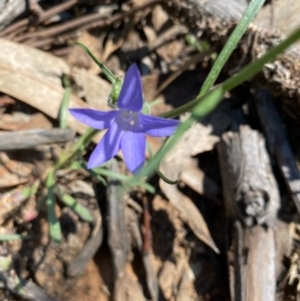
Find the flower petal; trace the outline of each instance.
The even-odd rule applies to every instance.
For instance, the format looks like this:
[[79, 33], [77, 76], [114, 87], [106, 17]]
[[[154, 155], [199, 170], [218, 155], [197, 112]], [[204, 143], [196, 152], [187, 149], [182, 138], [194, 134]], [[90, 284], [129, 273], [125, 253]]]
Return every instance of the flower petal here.
[[143, 165], [145, 160], [146, 140], [144, 133], [136, 133], [128, 131], [123, 135], [121, 142], [121, 147], [123, 154], [124, 160], [128, 168], [132, 173], [135, 173], [141, 169]]
[[132, 64], [129, 68], [125, 75], [124, 81], [122, 87], [118, 100], [118, 107], [121, 109], [125, 109], [138, 112], [141, 111], [143, 104], [143, 99], [142, 88], [141, 77], [138, 69], [136, 64]]
[[81, 122], [95, 129], [102, 129], [109, 128], [114, 120], [116, 116], [118, 111], [110, 111], [106, 112], [90, 109], [69, 109], [69, 111], [73, 117], [74, 117]]
[[121, 139], [125, 132], [121, 129], [118, 127], [116, 123], [113, 123], [112, 125], [105, 134], [91, 155], [88, 162], [88, 169], [91, 169], [97, 167], [101, 165], [105, 162], [114, 157], [120, 149], [120, 145]]
[[143, 114], [139, 114], [139, 119], [143, 129], [143, 132], [148, 135], [153, 136], [159, 137], [164, 136], [168, 136], [173, 135], [177, 128], [180, 123], [180, 121], [172, 119], [166, 119], [154, 116], [147, 115]]

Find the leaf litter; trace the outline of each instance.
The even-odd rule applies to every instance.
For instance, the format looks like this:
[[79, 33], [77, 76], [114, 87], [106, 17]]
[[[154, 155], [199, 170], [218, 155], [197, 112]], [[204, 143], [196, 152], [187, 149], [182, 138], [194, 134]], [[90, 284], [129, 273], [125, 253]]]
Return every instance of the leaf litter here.
[[[31, 151], [0, 152], [0, 188], [1, 234], [22, 234], [31, 236], [30, 240], [9, 241], [1, 243], [1, 256], [16, 258], [8, 270], [7, 277], [15, 273], [21, 279], [28, 279], [33, 286], [32, 291], [33, 297], [28, 297], [28, 286], [23, 286], [29, 300], [34, 300], [39, 292], [40, 300], [98, 300], [154, 300], [229, 300], [226, 260], [225, 221], [220, 179], [215, 148], [222, 134], [232, 125], [234, 107], [243, 105], [234, 98], [244, 96], [242, 92], [233, 92], [217, 110], [189, 129], [179, 143], [161, 162], [160, 171], [170, 179], [180, 180], [177, 185], [171, 185], [155, 177], [151, 180], [156, 189], [156, 195], [149, 195], [142, 189], [134, 189], [130, 194], [122, 192], [122, 183], [108, 177], [106, 187], [86, 171], [75, 166], [59, 170], [56, 175], [56, 180], [64, 193], [68, 196], [66, 202], [56, 202], [54, 209], [61, 225], [63, 239], [59, 246], [50, 241], [45, 208], [41, 205], [47, 191], [39, 184], [36, 194], [24, 200], [15, 197], [22, 189], [31, 187], [37, 179], [43, 181], [48, 171], [55, 163], [59, 155], [75, 142], [56, 143], [38, 146]], [[55, 28], [57, 21], [50, 20], [24, 27], [0, 38], [0, 54], [1, 130], [8, 131], [35, 129], [52, 129], [57, 127], [60, 107], [64, 93], [62, 82], [63, 75], [67, 75], [73, 85], [69, 107], [83, 108], [92, 107], [99, 110], [108, 110], [107, 102], [111, 86], [103, 77], [99, 69], [82, 50], [72, 45], [74, 37], [83, 43], [117, 75], [123, 75], [130, 63], [137, 61], [143, 77], [144, 95], [149, 104], [157, 97], [160, 101], [151, 109], [156, 115], [163, 113], [197, 95], [200, 81], [204, 78], [207, 65], [211, 63], [210, 54], [203, 57], [203, 61], [192, 61], [192, 56], [199, 56], [185, 41], [186, 27], [171, 21], [167, 12], [158, 4], [149, 5], [148, 1], [125, 1], [120, 11], [115, 5], [87, 4], [74, 7], [74, 11], [66, 10], [67, 17], [58, 14], [60, 24], [67, 24], [78, 12], [78, 19], [87, 16], [86, 11], [102, 9], [103, 18], [119, 15], [115, 24], [101, 25], [90, 30], [73, 27], [73, 36], [66, 32], [60, 33], [53, 39], [41, 38], [39, 46], [34, 35], [46, 28]], [[290, 251], [286, 251], [285, 256], [291, 259], [288, 273], [283, 266], [282, 271], [285, 276], [283, 283], [291, 289], [298, 280], [299, 261], [298, 250], [295, 246], [296, 250], [290, 258]], [[16, 282], [2, 291], [8, 301], [20, 296]], [[68, 115], [68, 126], [80, 135], [85, 131], [86, 127]], [[114, 160], [108, 168], [126, 174], [126, 168], [122, 160]], [[93, 218], [86, 218], [77, 214], [72, 201], [89, 211]], [[147, 140], [154, 152], [163, 144], [163, 140], [151, 137]], [[298, 222], [287, 235], [294, 235], [294, 240], [298, 242]], [[157, 91], [169, 76], [173, 79], [156, 95]], [[28, 212], [36, 218], [25, 219]], [[50, 8], [40, 1], [44, 11]], [[32, 15], [30, 11], [25, 14], [24, 20]], [[0, 25], [10, 27], [4, 20]], [[97, 144], [101, 134], [93, 140]], [[137, 10], [129, 17], [125, 14]], [[91, 146], [85, 156], [93, 151]]]

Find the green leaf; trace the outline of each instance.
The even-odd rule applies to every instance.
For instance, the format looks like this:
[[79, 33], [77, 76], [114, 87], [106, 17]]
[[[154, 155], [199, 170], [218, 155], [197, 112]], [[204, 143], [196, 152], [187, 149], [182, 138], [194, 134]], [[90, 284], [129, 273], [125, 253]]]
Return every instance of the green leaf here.
[[49, 231], [51, 239], [56, 243], [60, 243], [62, 239], [62, 234], [60, 224], [55, 212], [55, 199], [53, 189], [54, 191], [54, 175], [51, 171], [49, 173], [46, 180], [46, 186], [48, 190], [46, 201], [47, 212], [49, 227]]
[[24, 188], [25, 189], [22, 189], [21, 193], [24, 198], [27, 199], [32, 196], [36, 194], [38, 187], [39, 186], [38, 183], [35, 183], [33, 186]]
[[27, 240], [32, 238], [32, 236], [31, 235], [27, 235], [13, 234], [1, 234], [0, 237], [0, 241], [18, 240]]
[[190, 33], [185, 36], [186, 42], [196, 50], [200, 52], [207, 51], [210, 47], [209, 43], [206, 41], [198, 41], [197, 37], [194, 35]]
[[102, 63], [98, 60], [86, 46], [78, 42], [73, 43], [78, 46], [84, 50], [94, 61], [100, 68], [101, 69], [103, 73], [111, 83], [113, 85], [114, 85], [117, 79], [116, 78], [112, 72]]
[[93, 223], [94, 220], [92, 215], [88, 209], [84, 206], [76, 201], [73, 197], [63, 192], [60, 188], [56, 188], [55, 191], [55, 193], [59, 200], [63, 203], [69, 207], [84, 221], [91, 223]]

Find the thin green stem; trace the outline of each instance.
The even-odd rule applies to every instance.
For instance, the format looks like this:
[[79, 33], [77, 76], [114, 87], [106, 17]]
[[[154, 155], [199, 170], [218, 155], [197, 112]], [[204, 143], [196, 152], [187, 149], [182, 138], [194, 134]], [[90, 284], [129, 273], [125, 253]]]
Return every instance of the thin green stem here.
[[[221, 85], [225, 91], [228, 91], [238, 86], [238, 85], [251, 78], [260, 72], [265, 64], [276, 58], [276, 56], [285, 51], [289, 46], [297, 41], [300, 37], [300, 28], [299, 28], [291, 34], [288, 38], [283, 41], [278, 45], [272, 48], [264, 55], [258, 59], [251, 63], [246, 66], [234, 76], [230, 78], [223, 83]], [[189, 102], [173, 110], [161, 115], [161, 117], [168, 118], [176, 117], [191, 110], [199, 103], [203, 100], [203, 96], [197, 97]]]
[[78, 42], [73, 43], [78, 46], [84, 50], [93, 60], [100, 68], [101, 69], [103, 73], [111, 83], [113, 86], [116, 82], [116, 78], [112, 72], [102, 63], [98, 60], [88, 48], [84, 45]]
[[99, 131], [91, 128], [90, 128], [86, 130], [86, 131], [78, 140], [69, 152], [63, 155], [60, 159], [54, 166], [52, 169], [52, 171], [56, 171], [62, 167], [74, 157], [78, 151], [85, 147], [90, 143], [92, 139], [98, 132]]
[[265, 1], [266, 0], [252, 0], [246, 10], [241, 20], [232, 33], [229, 38], [215, 62], [211, 70], [202, 86], [200, 91], [197, 97], [202, 96], [208, 92], [214, 84], [222, 69], [238, 43], [241, 39], [247, 29], [249, 25], [255, 17]]

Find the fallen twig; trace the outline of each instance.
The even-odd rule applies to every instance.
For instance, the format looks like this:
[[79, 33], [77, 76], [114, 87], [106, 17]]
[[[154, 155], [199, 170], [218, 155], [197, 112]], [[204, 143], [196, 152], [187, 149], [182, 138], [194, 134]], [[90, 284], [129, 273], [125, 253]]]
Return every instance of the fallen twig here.
[[22, 149], [29, 149], [34, 148], [41, 145], [48, 144], [60, 143], [64, 143], [71, 140], [75, 138], [75, 132], [70, 129], [60, 129], [54, 128], [52, 129], [37, 129], [20, 131], [8, 132], [0, 132], [0, 151], [4, 151]]
[[118, 21], [124, 18], [132, 15], [138, 11], [154, 5], [160, 2], [162, 0], [151, 0], [140, 6], [134, 7], [130, 10], [126, 12], [117, 14], [110, 17], [104, 20], [103, 19], [99, 20], [99, 17], [102, 15], [99, 13], [94, 13], [77, 18], [59, 25], [53, 26], [43, 30], [32, 32], [26, 33], [22, 35], [15, 38], [14, 41], [23, 42], [31, 38], [47, 38], [69, 32], [68, 31], [93, 29], [97, 27], [104, 27], [109, 26]]

